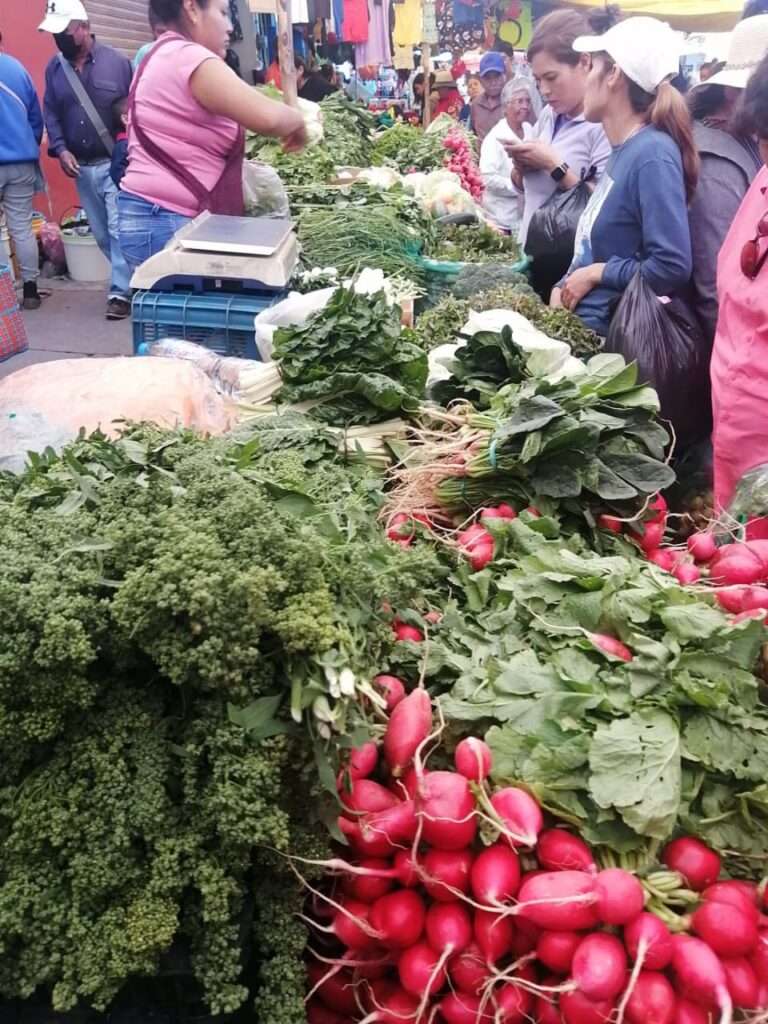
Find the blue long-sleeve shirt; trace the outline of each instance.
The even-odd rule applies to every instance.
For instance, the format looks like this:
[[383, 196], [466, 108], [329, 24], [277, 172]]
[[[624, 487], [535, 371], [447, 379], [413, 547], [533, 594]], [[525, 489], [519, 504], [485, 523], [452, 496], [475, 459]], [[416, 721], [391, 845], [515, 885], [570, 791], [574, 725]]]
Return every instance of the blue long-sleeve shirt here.
[[589, 293], [575, 310], [585, 324], [602, 335], [606, 335], [616, 303], [638, 269], [657, 295], [671, 295], [687, 284], [692, 272], [691, 242], [682, 161], [679, 149], [671, 136], [649, 125], [613, 151], [605, 172], [581, 219], [576, 239], [574, 260], [570, 271], [597, 263], [605, 263], [601, 285]]
[[[46, 87], [44, 101], [45, 124], [48, 133], [50, 154], [57, 157], [66, 150], [82, 161], [108, 160], [109, 156], [103, 143], [79, 102], [66, 78], [57, 56], [49, 62], [46, 71]], [[128, 95], [132, 77], [132, 68], [129, 60], [110, 46], [95, 41], [80, 74], [82, 83], [107, 128], [111, 128], [114, 121], [112, 107], [115, 101]]]
[[6, 164], [37, 161], [43, 132], [43, 120], [39, 101], [30, 75], [19, 61], [7, 54], [0, 54], [0, 164]]

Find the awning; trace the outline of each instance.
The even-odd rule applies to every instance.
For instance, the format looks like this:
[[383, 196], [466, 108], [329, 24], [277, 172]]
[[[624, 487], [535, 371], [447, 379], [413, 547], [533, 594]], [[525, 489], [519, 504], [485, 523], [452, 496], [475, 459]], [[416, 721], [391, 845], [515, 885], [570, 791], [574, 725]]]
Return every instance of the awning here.
[[[693, 32], [730, 31], [735, 25], [743, 10], [744, 0], [613, 0], [624, 16], [641, 15], [653, 16], [668, 22], [676, 29]], [[565, 6], [574, 7], [601, 8], [605, 6], [604, 0], [568, 0], [565, 4], [550, 3], [541, 5], [550, 9]]]

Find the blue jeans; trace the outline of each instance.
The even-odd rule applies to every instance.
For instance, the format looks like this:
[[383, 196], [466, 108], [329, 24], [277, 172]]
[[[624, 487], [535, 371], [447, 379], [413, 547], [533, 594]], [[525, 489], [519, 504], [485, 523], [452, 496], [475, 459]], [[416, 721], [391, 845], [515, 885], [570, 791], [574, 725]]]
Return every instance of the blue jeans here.
[[119, 227], [120, 241], [124, 258], [133, 273], [137, 267], [166, 246], [180, 228], [189, 223], [192, 218], [173, 212], [127, 192], [120, 192], [118, 199]]
[[130, 271], [123, 257], [118, 235], [117, 201], [118, 191], [110, 175], [110, 161], [106, 160], [95, 164], [81, 166], [80, 173], [77, 179], [77, 187], [81, 205], [85, 211], [93, 235], [102, 252], [111, 264], [111, 280], [109, 298], [130, 299]]

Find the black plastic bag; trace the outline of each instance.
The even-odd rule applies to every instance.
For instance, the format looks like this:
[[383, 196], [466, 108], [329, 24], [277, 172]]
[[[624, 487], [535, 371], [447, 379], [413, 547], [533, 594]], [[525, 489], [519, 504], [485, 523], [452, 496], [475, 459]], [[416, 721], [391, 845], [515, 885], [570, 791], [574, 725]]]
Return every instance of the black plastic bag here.
[[661, 302], [639, 271], [631, 281], [617, 305], [609, 328], [604, 351], [622, 354], [627, 362], [636, 362], [639, 370], [639, 380], [651, 384], [658, 393], [662, 418], [670, 421], [675, 431], [678, 451], [708, 436], [711, 430], [711, 403], [709, 377], [709, 348], [697, 319], [680, 298]]
[[548, 200], [533, 215], [529, 225], [525, 247], [526, 254], [534, 260], [545, 260], [549, 263], [562, 265], [562, 275], [566, 273], [573, 260], [576, 234], [579, 221], [593, 193], [588, 185], [595, 173], [591, 172], [579, 184], [566, 191], [555, 190]]

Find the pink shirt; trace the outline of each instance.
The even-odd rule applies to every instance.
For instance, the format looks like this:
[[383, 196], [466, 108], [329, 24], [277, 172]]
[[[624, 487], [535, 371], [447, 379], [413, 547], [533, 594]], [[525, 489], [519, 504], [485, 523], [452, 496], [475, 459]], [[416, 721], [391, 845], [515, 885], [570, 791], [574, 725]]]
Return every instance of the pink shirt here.
[[[136, 93], [136, 119], [147, 136], [183, 166], [209, 191], [220, 179], [238, 135], [238, 125], [230, 119], [213, 114], [203, 108], [193, 96], [190, 86], [190, 77], [204, 61], [220, 59], [208, 49], [179, 35], [168, 33], [161, 40], [173, 36], [173, 42], [167, 43], [157, 52], [152, 52], [144, 59], [148, 62]], [[196, 216], [199, 211], [197, 200], [177, 177], [150, 157], [139, 144], [129, 125], [128, 169], [121, 185], [122, 190], [169, 210], [187, 216]]]
[[[758, 223], [768, 211], [768, 169], [763, 168], [745, 197], [721, 250], [718, 265], [719, 317], [711, 364], [714, 427], [713, 436], [716, 506], [728, 508], [738, 481], [749, 470], [768, 462], [768, 262], [764, 265], [753, 282], [741, 272], [740, 258], [744, 243], [755, 237]], [[761, 253], [768, 244], [768, 240], [762, 240]]]

